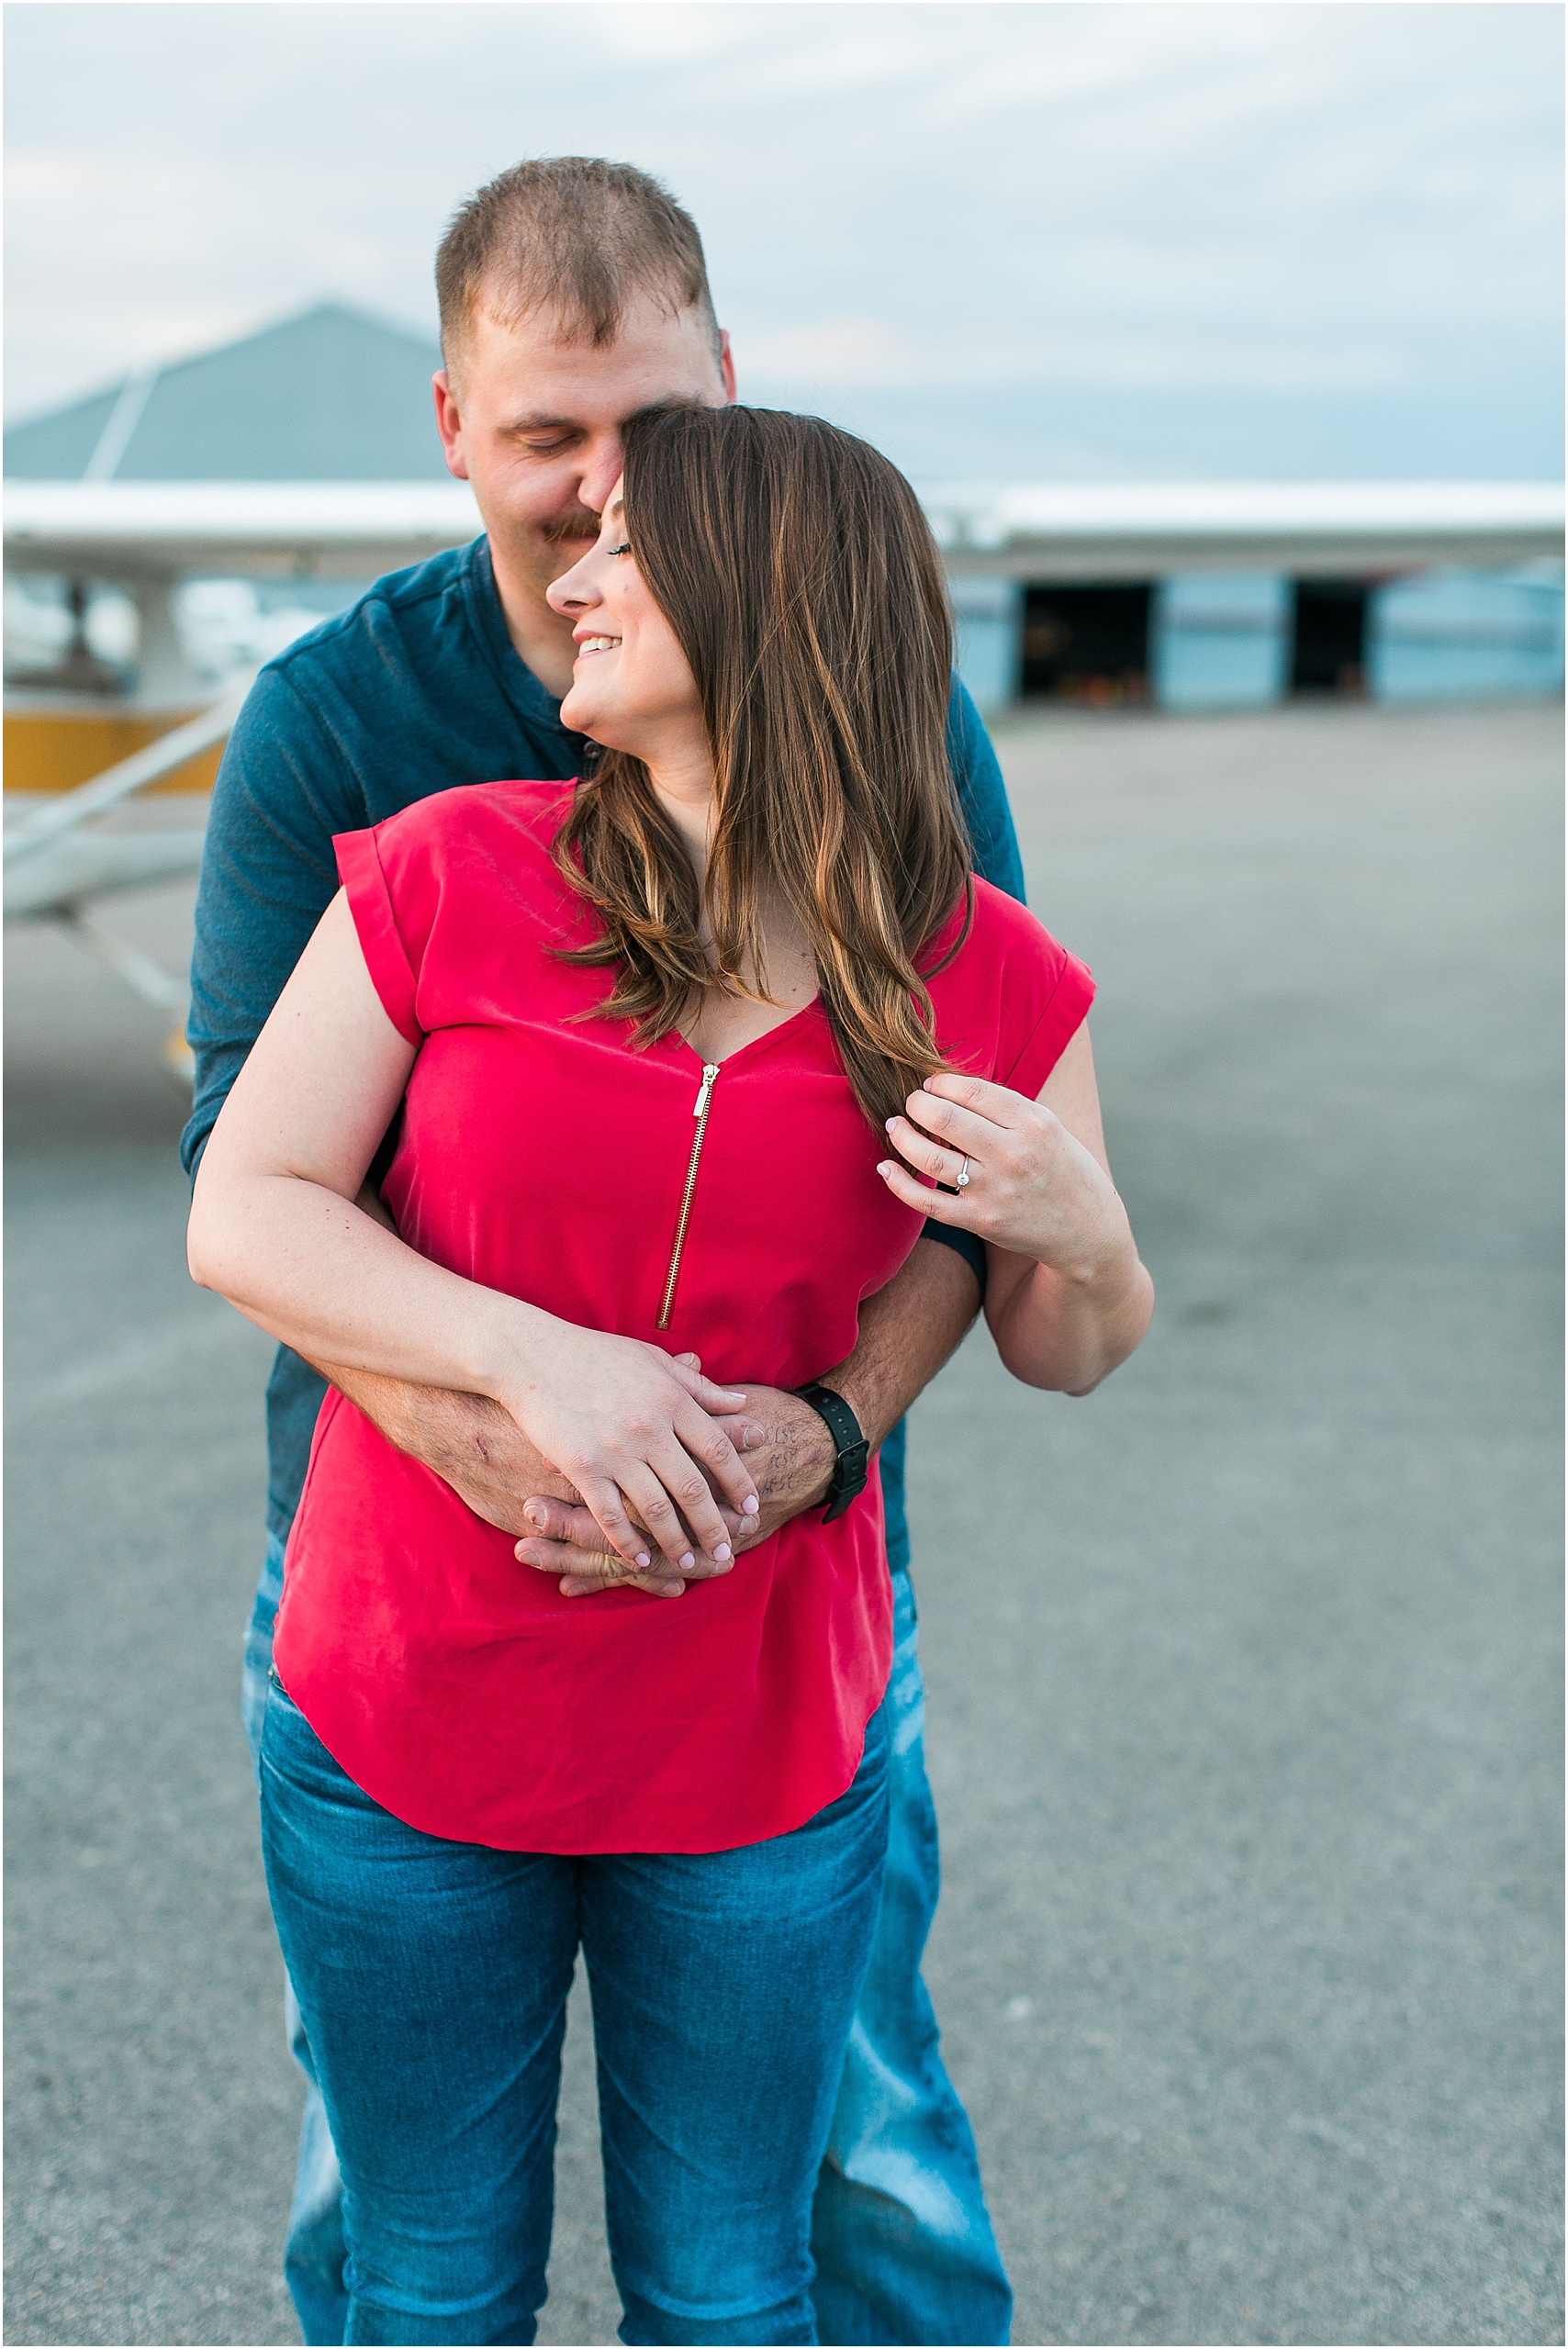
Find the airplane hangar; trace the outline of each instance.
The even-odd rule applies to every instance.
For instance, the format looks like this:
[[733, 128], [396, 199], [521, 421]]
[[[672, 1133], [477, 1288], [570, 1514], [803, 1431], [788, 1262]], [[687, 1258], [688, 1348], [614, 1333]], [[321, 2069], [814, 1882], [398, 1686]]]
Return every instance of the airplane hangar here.
[[[429, 377], [440, 353], [420, 336], [339, 304], [323, 304], [243, 339], [127, 380], [6, 432], [8, 746], [16, 788], [69, 787], [101, 765], [112, 712], [117, 749], [134, 748], [384, 571], [474, 534], [478, 521], [466, 489], [446, 475], [430, 417]], [[1555, 692], [1563, 682], [1562, 491], [1542, 484], [1166, 484], [970, 486], [924, 483], [921, 491], [950, 570], [964, 677], [988, 715], [1021, 701], [1190, 710], [1264, 707], [1294, 694], [1409, 701]], [[39, 766], [38, 720], [71, 702], [83, 721], [69, 773]]]

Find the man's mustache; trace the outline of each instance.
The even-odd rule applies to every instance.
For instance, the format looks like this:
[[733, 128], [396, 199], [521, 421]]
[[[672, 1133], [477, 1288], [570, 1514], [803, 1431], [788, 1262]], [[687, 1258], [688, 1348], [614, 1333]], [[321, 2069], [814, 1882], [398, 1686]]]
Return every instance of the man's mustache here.
[[601, 526], [601, 516], [580, 505], [573, 513], [544, 525], [540, 532], [545, 543], [552, 545], [566, 545], [598, 538]]

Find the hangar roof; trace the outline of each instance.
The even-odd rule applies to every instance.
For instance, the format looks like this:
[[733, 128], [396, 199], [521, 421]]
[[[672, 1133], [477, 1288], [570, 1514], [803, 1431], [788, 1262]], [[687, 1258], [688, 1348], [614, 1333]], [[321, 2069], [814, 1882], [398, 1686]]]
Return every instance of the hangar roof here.
[[430, 376], [442, 361], [435, 342], [341, 304], [324, 303], [257, 333], [165, 367], [147, 370], [56, 411], [16, 424], [5, 433], [4, 470], [6, 477], [54, 481], [446, 481], [448, 477], [431, 415]]

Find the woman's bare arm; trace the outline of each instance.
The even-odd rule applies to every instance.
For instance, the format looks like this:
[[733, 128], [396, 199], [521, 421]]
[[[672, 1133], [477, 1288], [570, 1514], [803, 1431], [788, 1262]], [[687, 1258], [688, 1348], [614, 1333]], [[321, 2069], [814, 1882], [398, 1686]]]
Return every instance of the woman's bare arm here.
[[1087, 1024], [1070, 1039], [1036, 1101], [975, 1078], [938, 1075], [907, 1102], [908, 1115], [889, 1121], [889, 1138], [910, 1166], [948, 1186], [967, 1173], [963, 1188], [934, 1194], [894, 1160], [883, 1164], [883, 1177], [897, 1195], [940, 1221], [978, 1233], [988, 1247], [987, 1319], [1006, 1368], [1026, 1384], [1079, 1394], [1087, 1394], [1137, 1348], [1152, 1317], [1154, 1292], [1109, 1170]]
[[323, 918], [234, 1085], [206, 1148], [194, 1195], [187, 1249], [193, 1276], [307, 1358], [429, 1386], [485, 1394], [502, 1406], [584, 1498], [611, 1549], [639, 1572], [651, 1562], [627, 1506], [651, 1529], [672, 1567], [690, 1553], [685, 1527], [711, 1555], [729, 1554], [728, 1534], [707, 1479], [745, 1516], [757, 1508], [747, 1469], [711, 1414], [742, 1410], [744, 1396], [717, 1387], [653, 1346], [588, 1331], [429, 1263], [356, 1202], [372, 1155], [401, 1097], [415, 1055], [386, 1017], [368, 975], [346, 900], [341, 892]]

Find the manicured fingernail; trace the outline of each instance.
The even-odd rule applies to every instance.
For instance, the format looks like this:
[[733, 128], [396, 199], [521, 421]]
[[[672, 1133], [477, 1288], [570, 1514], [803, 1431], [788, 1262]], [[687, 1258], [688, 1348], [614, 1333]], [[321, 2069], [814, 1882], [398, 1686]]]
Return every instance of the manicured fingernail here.
[[680, 1568], [684, 1572], [692, 1568], [696, 1562], [693, 1553], [689, 1551], [682, 1554], [678, 1561]]
[[885, 1125], [885, 1129], [890, 1133], [893, 1129], [897, 1122], [897, 1118], [890, 1117], [884, 1122]]
[[727, 1560], [732, 1557], [732, 1551], [727, 1542], [717, 1545], [711, 1554], [715, 1561]]
[[892, 1170], [891, 1162], [879, 1162], [877, 1172], [885, 1179], [889, 1177]]
[[639, 1551], [634, 1554], [634, 1563], [639, 1569], [645, 1570], [652, 1563], [648, 1553]]
[[747, 1497], [743, 1504], [743, 1513], [749, 1516], [756, 1516], [759, 1513], [759, 1502], [757, 1497], [754, 1494]]

